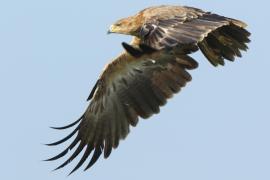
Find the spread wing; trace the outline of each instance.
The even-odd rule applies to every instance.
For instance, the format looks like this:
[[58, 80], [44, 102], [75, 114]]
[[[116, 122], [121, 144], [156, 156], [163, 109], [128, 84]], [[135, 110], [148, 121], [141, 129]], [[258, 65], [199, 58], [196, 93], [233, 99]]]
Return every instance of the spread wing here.
[[141, 27], [140, 36], [142, 43], [158, 50], [166, 48], [179, 47], [186, 53], [189, 53], [200, 49], [208, 59], [215, 66], [219, 64], [224, 65], [224, 58], [233, 61], [235, 56], [241, 56], [240, 50], [246, 50], [247, 48], [246, 43], [251, 42], [248, 38], [251, 34], [245, 30], [246, 24], [238, 20], [233, 19], [203, 11], [199, 9], [188, 7], [164, 7], [160, 7], [153, 9], [146, 10], [142, 13], [147, 17], [143, 26]]
[[[197, 62], [190, 57], [185, 55], [176, 56], [168, 53], [159, 51], [146, 56], [142, 52], [140, 57], [135, 58], [126, 53], [122, 55], [116, 60], [109, 64], [100, 77], [96, 85], [89, 98], [91, 99], [90, 104], [86, 111], [80, 119], [72, 124], [58, 129], [65, 129], [77, 125], [74, 131], [64, 139], [48, 145], [53, 146], [63, 143], [75, 135], [75, 140], [60, 154], [48, 160], [56, 160], [64, 156], [77, 145], [77, 148], [69, 158], [60, 166], [56, 169], [59, 169], [65, 166], [79, 155], [83, 151], [82, 158], [71, 173], [75, 171], [91, 156], [90, 160], [86, 166], [85, 170], [91, 167], [98, 159], [103, 152], [105, 158], [109, 157], [113, 148], [117, 148], [120, 140], [125, 138], [128, 135], [130, 126], [136, 126], [139, 117], [147, 118], [154, 114], [159, 113], [160, 106], [165, 105], [167, 99], [171, 97], [175, 93], [179, 92], [181, 88], [185, 86], [192, 78], [186, 69], [193, 69], [197, 67]], [[126, 48], [134, 49], [133, 48], [125, 44]]]

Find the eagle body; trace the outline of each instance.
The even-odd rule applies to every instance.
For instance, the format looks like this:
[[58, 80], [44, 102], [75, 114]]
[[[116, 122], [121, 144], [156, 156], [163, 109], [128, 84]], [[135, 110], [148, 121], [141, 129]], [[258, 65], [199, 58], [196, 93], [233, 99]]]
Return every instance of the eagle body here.
[[47, 145], [52, 146], [58, 145], [66, 141], [75, 136], [73, 142], [62, 152], [48, 161], [56, 160], [64, 156], [76, 146], [76, 150], [73, 153], [57, 170], [65, 166], [79, 155], [83, 151], [82, 158], [71, 173], [75, 171], [92, 155], [85, 169], [89, 169], [98, 159], [103, 152], [105, 158], [109, 157], [113, 149], [117, 148], [121, 139], [125, 139], [129, 132], [130, 126], [136, 126], [140, 117], [144, 119], [148, 118], [160, 112], [160, 107], [166, 104], [167, 100], [180, 91], [192, 78], [188, 71], [197, 68], [199, 64], [189, 55], [194, 52], [200, 50], [213, 66], [224, 65], [226, 60], [234, 61], [236, 57], [241, 57], [241, 51], [246, 51], [248, 47], [250, 33], [245, 29], [247, 25], [242, 21], [222, 16], [191, 7], [171, 6], [158, 6], [145, 9], [134, 15], [120, 20], [113, 24], [110, 28], [109, 33], [116, 33], [134, 36], [131, 44], [123, 43], [124, 51], [110, 63], [106, 65], [95, 85], [88, 98], [89, 105], [85, 112], [78, 120], [71, 124], [64, 127], [56, 128], [60, 130], [70, 128], [76, 126], [74, 130], [68, 136], [61, 140]]

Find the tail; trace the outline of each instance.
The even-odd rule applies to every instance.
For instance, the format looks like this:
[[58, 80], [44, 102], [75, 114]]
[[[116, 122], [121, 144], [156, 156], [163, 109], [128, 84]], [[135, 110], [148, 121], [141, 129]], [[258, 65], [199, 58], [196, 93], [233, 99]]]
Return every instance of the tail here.
[[247, 43], [251, 42], [250, 41], [249, 36], [252, 34], [245, 29], [246, 25], [246, 24], [240, 21], [232, 19], [227, 19], [231, 22], [229, 25], [223, 26], [219, 28], [208, 34], [208, 36], [203, 39], [198, 45], [200, 49], [202, 52], [212, 65], [216, 66], [225, 64], [224, 59], [226, 59], [230, 61], [234, 61], [236, 56], [237, 57], [241, 57], [242, 56], [241, 51], [246, 51], [248, 48]]

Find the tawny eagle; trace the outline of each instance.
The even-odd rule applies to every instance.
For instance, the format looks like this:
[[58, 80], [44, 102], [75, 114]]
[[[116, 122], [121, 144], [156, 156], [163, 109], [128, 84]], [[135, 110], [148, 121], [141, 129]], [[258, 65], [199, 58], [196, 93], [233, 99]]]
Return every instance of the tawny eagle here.
[[187, 70], [191, 70], [197, 68], [199, 64], [188, 54], [200, 50], [213, 66], [224, 65], [224, 60], [234, 61], [236, 57], [241, 57], [241, 50], [246, 51], [248, 48], [246, 44], [250, 42], [249, 37], [250, 33], [245, 29], [247, 25], [243, 22], [238, 20], [222, 16], [191, 7], [171, 6], [157, 6], [144, 9], [135, 15], [122, 19], [110, 26], [109, 33], [116, 33], [130, 35], [134, 37], [131, 44], [123, 43], [125, 51], [108, 64], [100, 76], [88, 99], [90, 103], [84, 114], [75, 122], [65, 127], [55, 128], [60, 130], [69, 128], [76, 126], [72, 133], [60, 141], [48, 145], [53, 146], [58, 145], [66, 141], [75, 136], [74, 140], [65, 150], [55, 157], [48, 159], [48, 161], [56, 160], [64, 156], [77, 145], [76, 149], [70, 157], [60, 166], [57, 169], [64, 167], [84, 151], [81, 159], [71, 173], [75, 171], [91, 156], [85, 170], [89, 169], [98, 159], [102, 153], [106, 159], [111, 153], [113, 148], [117, 148], [121, 139], [125, 139], [130, 130], [130, 126], [136, 126], [140, 117], [144, 119], [148, 118], [154, 114], [159, 113], [160, 107], [166, 104], [167, 99], [172, 97], [176, 93], [192, 79]]

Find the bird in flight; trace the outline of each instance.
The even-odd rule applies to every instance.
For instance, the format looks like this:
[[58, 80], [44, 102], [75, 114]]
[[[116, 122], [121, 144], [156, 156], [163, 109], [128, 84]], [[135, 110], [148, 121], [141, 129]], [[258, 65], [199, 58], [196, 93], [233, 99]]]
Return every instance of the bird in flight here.
[[85, 170], [89, 169], [98, 160], [103, 152], [104, 158], [109, 157], [113, 149], [118, 147], [120, 140], [125, 139], [130, 130], [130, 126], [136, 126], [139, 118], [147, 119], [154, 114], [159, 113], [161, 106], [165, 105], [168, 99], [181, 90], [192, 78], [188, 71], [198, 67], [198, 63], [189, 55], [194, 52], [200, 50], [213, 66], [224, 65], [226, 60], [234, 61], [236, 57], [241, 57], [241, 51], [246, 51], [248, 47], [250, 33], [245, 29], [247, 25], [243, 22], [238, 20], [222, 16], [191, 7], [173, 6], [155, 6], [143, 10], [135, 15], [122, 19], [111, 25], [108, 33], [116, 33], [134, 36], [130, 44], [122, 43], [124, 51], [104, 68], [88, 98], [89, 106], [81, 117], [73, 123], [64, 127], [53, 128], [60, 130], [76, 127], [68, 136], [61, 140], [47, 145], [54, 146], [61, 144], [74, 137], [73, 142], [62, 152], [48, 161], [56, 160], [64, 156], [70, 151], [76, 147], [72, 155], [61, 165], [57, 169], [63, 168], [73, 160], [83, 151], [83, 154], [79, 162], [70, 174], [74, 172], [84, 164], [87, 159], [89, 159], [86, 165]]

